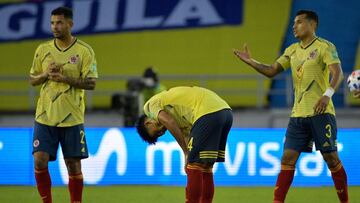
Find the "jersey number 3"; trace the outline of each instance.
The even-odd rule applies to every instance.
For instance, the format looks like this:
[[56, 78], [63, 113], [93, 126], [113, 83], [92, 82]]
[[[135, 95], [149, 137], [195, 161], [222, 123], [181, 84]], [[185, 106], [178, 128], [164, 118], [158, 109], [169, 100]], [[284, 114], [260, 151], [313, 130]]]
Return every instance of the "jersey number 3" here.
[[329, 124], [328, 123], [325, 127], [326, 131], [327, 130], [326, 134], [325, 134], [327, 138], [330, 138], [332, 136], [331, 129], [331, 125]]

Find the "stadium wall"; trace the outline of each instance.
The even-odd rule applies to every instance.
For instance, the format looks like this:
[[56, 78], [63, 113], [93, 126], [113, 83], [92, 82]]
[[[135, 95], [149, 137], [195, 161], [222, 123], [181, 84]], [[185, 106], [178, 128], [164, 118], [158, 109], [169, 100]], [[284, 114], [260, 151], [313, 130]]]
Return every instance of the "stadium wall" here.
[[[186, 178], [184, 171], [184, 158], [179, 147], [170, 134], [166, 134], [160, 138], [158, 144], [150, 146], [141, 141], [134, 128], [86, 128], [86, 138], [90, 155], [88, 159], [83, 160], [82, 165], [85, 183], [92, 185], [133, 184], [186, 185]], [[226, 162], [214, 165], [215, 184], [226, 186], [273, 186], [280, 168], [280, 160], [283, 144], [285, 129], [253, 129], [235, 128], [230, 131], [226, 152]], [[33, 161], [31, 153], [32, 147], [32, 128], [0, 128], [0, 185], [35, 185], [33, 166]], [[302, 154], [297, 165], [293, 186], [316, 186], [333, 185], [330, 174], [319, 152], [315, 152], [308, 154]], [[359, 139], [355, 139], [358, 135], [359, 129], [339, 129], [338, 134], [338, 145], [340, 157], [347, 171], [349, 185], [360, 185], [360, 176], [359, 172], [360, 164], [358, 160], [360, 153], [357, 149], [360, 144]], [[68, 179], [67, 173], [61, 152], [59, 150], [57, 160], [49, 164], [53, 185], [63, 185], [67, 183]]]

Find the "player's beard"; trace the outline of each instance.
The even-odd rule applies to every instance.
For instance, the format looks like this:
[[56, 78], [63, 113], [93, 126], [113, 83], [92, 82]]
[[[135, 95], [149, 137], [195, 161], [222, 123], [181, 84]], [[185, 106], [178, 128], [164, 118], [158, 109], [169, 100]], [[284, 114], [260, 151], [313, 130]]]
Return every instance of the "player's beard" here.
[[61, 40], [65, 39], [64, 38], [64, 35], [60, 33], [56, 34], [55, 33], [53, 34], [54, 38]]

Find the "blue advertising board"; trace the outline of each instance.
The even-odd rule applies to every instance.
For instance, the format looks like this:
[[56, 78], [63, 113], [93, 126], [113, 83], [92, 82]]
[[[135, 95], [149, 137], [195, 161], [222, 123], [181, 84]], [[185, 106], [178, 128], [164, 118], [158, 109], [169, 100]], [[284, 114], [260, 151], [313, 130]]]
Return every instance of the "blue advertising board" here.
[[73, 33], [80, 34], [87, 34], [109, 32], [122, 32], [126, 31], [163, 29], [204, 27], [224, 25], [238, 25], [242, 23], [243, 13], [243, 0], [169, 0], [165, 1], [161, 0], [108, 0], [104, 1], [96, 0], [64, 0], [60, 1], [43, 1], [35, 3], [12, 3], [0, 4], [0, 41], [11, 41], [15, 40], [51, 37], [50, 23], [51, 11], [60, 6], [66, 6], [74, 9], [74, 22]]
[[[148, 184], [171, 185], [183, 185], [187, 182], [184, 170], [184, 158], [180, 148], [171, 135], [167, 133], [161, 137], [156, 145], [148, 145], [139, 138], [134, 128], [86, 128], [86, 135], [90, 157], [82, 161], [82, 166], [85, 184], [99, 185], [122, 184]], [[215, 182], [217, 185], [232, 186], [274, 186], [280, 167], [280, 159], [282, 152], [285, 129], [243, 129], [235, 128], [230, 131], [227, 145], [225, 162], [214, 165]], [[32, 154], [32, 128], [0, 128], [0, 185], [35, 185]], [[333, 185], [331, 176], [319, 151], [306, 154], [302, 154], [298, 161], [293, 186], [314, 186]], [[360, 145], [360, 140], [358, 139], [359, 129], [340, 129], [338, 133], [338, 140], [339, 154], [347, 172], [349, 185], [360, 185], [359, 161], [360, 153], [357, 149]], [[52, 181], [53, 185], [60, 185], [67, 184], [68, 178], [62, 154], [59, 148], [57, 160], [49, 164]]]

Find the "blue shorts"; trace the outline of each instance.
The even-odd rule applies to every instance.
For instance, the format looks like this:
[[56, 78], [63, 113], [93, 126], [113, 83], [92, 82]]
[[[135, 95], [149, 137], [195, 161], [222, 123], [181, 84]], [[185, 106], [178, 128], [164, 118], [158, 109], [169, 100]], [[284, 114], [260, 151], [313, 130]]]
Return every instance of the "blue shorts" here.
[[337, 128], [335, 116], [331, 114], [325, 113], [327, 114], [322, 114], [304, 118], [300, 117], [291, 117], [287, 128], [284, 149], [291, 149], [295, 150], [299, 152], [312, 152], [313, 143], [315, 143], [316, 150], [320, 150], [322, 152], [328, 152], [337, 151]]
[[207, 114], [199, 118], [194, 124], [191, 130], [190, 135], [190, 140], [188, 144], [188, 148], [189, 152], [188, 157], [188, 163], [205, 163], [224, 162], [225, 158], [225, 148], [228, 134], [231, 128], [233, 119], [232, 112], [230, 109], [224, 109], [213, 113]]
[[59, 127], [49, 126], [36, 122], [34, 126], [33, 143], [33, 154], [38, 151], [47, 152], [50, 156], [50, 161], [56, 160], [57, 150], [60, 142], [62, 151], [65, 159], [70, 158], [77, 158], [81, 159], [88, 158], [88, 151], [85, 136], [83, 124], [73, 126], [69, 127]]

